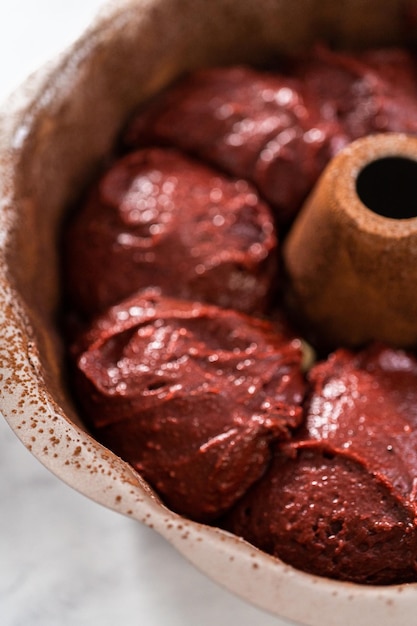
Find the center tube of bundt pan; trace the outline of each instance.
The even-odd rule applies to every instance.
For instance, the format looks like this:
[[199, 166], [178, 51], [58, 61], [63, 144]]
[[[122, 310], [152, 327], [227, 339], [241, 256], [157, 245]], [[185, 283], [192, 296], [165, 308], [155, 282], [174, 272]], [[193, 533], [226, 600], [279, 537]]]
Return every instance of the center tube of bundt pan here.
[[342, 346], [358, 347], [375, 340], [399, 347], [409, 348], [417, 345], [417, 138], [399, 133], [382, 133], [356, 140], [335, 156], [326, 168], [304, 205], [284, 243], [283, 253], [287, 276], [287, 304], [307, 337], [324, 350]]

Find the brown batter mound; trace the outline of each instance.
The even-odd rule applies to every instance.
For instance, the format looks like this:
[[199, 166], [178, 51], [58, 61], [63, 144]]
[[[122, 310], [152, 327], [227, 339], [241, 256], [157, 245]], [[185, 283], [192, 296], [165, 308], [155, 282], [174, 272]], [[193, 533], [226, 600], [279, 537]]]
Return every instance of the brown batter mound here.
[[299, 341], [278, 332], [270, 323], [217, 307], [162, 297], [157, 290], [147, 290], [115, 306], [95, 322], [74, 348], [77, 392], [88, 421], [99, 440], [129, 462], [152, 484], [174, 510], [198, 521], [209, 521], [224, 513], [263, 474], [270, 459], [272, 442], [289, 438], [291, 430], [301, 423], [302, 413], [300, 405], [304, 394], [304, 383], [300, 371], [301, 353]]
[[295, 440], [277, 448], [274, 460], [268, 472], [238, 504], [225, 522], [226, 527], [266, 551], [303, 570], [320, 575], [362, 583], [387, 584], [417, 580], [417, 505], [416, 501], [417, 431], [417, 360], [406, 353], [382, 347], [373, 347], [356, 355], [342, 350], [312, 369], [310, 376], [312, 391], [307, 405], [305, 426]]
[[271, 210], [259, 198], [253, 187], [244, 180], [232, 180], [212, 169], [194, 161], [174, 150], [150, 148], [133, 152], [115, 162], [94, 187], [84, 205], [76, 212], [66, 234], [66, 281], [70, 299], [78, 310], [89, 316], [99, 313], [138, 290], [148, 286], [158, 286], [167, 294], [181, 298], [198, 299], [247, 312], [265, 312], [277, 274], [276, 238]]

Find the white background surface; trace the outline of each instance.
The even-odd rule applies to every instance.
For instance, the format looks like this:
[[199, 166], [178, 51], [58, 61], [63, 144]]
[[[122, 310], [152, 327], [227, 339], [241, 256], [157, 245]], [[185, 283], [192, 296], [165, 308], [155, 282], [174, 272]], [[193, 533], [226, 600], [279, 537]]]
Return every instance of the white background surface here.
[[[103, 508], [70, 489], [41, 466], [16, 438], [0, 415], [0, 626], [283, 626], [284, 622], [253, 608], [214, 584], [184, 560], [161, 538], [152, 531], [135, 522]], [[98, 0], [0, 0], [0, 95], [1, 99], [22, 81], [26, 75], [71, 41], [89, 21], [102, 2]]]

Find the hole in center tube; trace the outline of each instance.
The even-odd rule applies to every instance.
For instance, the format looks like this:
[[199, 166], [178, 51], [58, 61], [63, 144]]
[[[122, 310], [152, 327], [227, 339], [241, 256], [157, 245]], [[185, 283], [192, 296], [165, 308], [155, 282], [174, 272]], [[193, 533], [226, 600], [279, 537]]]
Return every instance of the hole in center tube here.
[[403, 157], [386, 157], [373, 161], [364, 167], [359, 174], [356, 183], [357, 194], [364, 205], [373, 212], [381, 216], [394, 219], [406, 219], [417, 217], [417, 161]]

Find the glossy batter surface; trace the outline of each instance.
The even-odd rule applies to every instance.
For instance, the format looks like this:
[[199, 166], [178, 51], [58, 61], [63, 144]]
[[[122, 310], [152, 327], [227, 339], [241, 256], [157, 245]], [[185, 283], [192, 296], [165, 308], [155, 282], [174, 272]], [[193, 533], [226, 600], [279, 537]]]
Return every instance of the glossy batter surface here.
[[197, 299], [248, 312], [263, 312], [268, 306], [277, 274], [277, 238], [271, 211], [250, 184], [243, 180], [231, 179], [219, 172], [172, 149], [147, 148], [133, 152], [116, 161], [100, 178], [83, 204], [73, 217], [66, 233], [66, 278], [70, 298], [78, 310], [88, 316], [102, 312], [139, 289], [150, 286], [160, 287], [164, 293], [182, 298]]
[[385, 584], [417, 580], [416, 469], [417, 465], [417, 361], [411, 355], [391, 349], [374, 346], [366, 351], [354, 354], [341, 350], [313, 368], [310, 375], [312, 389], [307, 403], [305, 424], [292, 443], [276, 448], [275, 457], [269, 471], [245, 497], [225, 522], [226, 527], [243, 536], [254, 544], [296, 566], [316, 574], [362, 583]]
[[417, 74], [414, 56], [397, 49], [345, 54], [318, 47], [307, 58], [286, 60], [279, 72], [243, 67], [201, 69], [183, 78], [134, 114], [123, 135], [124, 150], [99, 179], [72, 219], [66, 237], [65, 276], [68, 286], [70, 314], [77, 319], [72, 349], [74, 387], [87, 423], [100, 441], [133, 465], [174, 510], [193, 519], [221, 525], [298, 568], [315, 574], [363, 583], [388, 584], [417, 580], [417, 362], [412, 354], [377, 345], [355, 354], [341, 349], [318, 364], [304, 378], [301, 343], [287, 328], [286, 313], [274, 298], [285, 286], [277, 242], [282, 238], [328, 160], [352, 140], [369, 133], [389, 131], [417, 133]]
[[231, 173], [253, 182], [261, 194], [273, 206], [278, 224], [286, 224], [293, 219], [327, 162], [353, 139], [376, 132], [393, 131], [417, 133], [417, 71], [414, 57], [406, 51], [395, 49], [371, 51], [354, 55], [335, 52], [319, 45], [309, 56], [289, 61], [283, 71], [261, 71], [245, 67], [199, 70], [184, 78], [159, 96], [147, 107], [138, 111], [126, 130], [125, 141], [129, 147], [157, 142], [177, 146]]
[[121, 303], [99, 318], [73, 348], [77, 369], [75, 381], [78, 394], [89, 423], [100, 440], [135, 467], [157, 490], [174, 510], [199, 521], [208, 521], [216, 518], [230, 507], [265, 470], [270, 459], [272, 442], [287, 438], [302, 419], [301, 403], [305, 384], [299, 369], [302, 356], [300, 342], [280, 333], [269, 323], [228, 310], [195, 302], [177, 300], [161, 296], [157, 290], [147, 290]]

